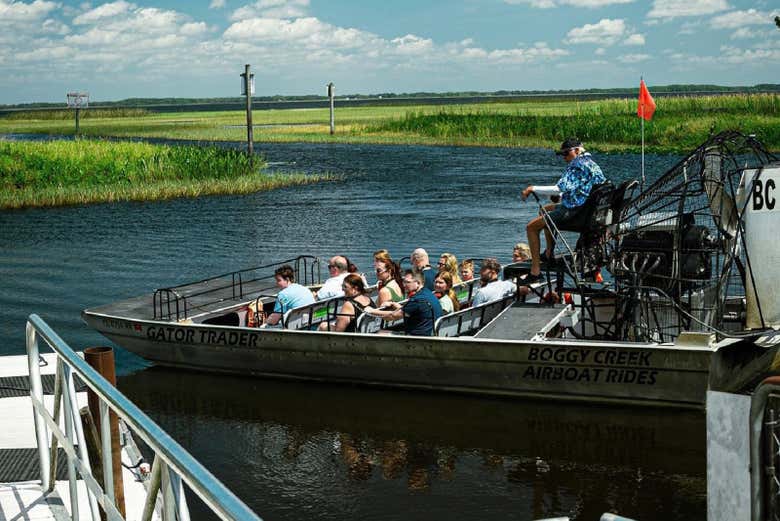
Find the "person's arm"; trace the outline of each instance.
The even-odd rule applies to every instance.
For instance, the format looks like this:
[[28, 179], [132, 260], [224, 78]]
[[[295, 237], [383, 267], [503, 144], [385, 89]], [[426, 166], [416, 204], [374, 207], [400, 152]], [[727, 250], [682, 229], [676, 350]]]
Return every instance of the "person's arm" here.
[[347, 301], [343, 305], [340, 312], [338, 313], [333, 330], [337, 332], [344, 332], [349, 324], [352, 317], [355, 313], [355, 310], [351, 302]]
[[266, 319], [264, 323], [264, 325], [272, 326], [278, 324], [282, 318], [282, 313], [272, 312]]
[[363, 310], [370, 315], [382, 318], [385, 320], [397, 320], [402, 318], [404, 313], [401, 305], [396, 302], [391, 302], [387, 304], [387, 309], [379, 309], [368, 306]]
[[561, 195], [561, 191], [557, 185], [530, 185], [524, 189], [522, 193], [522, 199], [524, 200], [528, 198], [532, 192], [540, 196], [547, 197], [556, 197]]
[[389, 289], [386, 287], [382, 287], [379, 291], [377, 297], [377, 308], [381, 308], [384, 303], [392, 301], [392, 296]]

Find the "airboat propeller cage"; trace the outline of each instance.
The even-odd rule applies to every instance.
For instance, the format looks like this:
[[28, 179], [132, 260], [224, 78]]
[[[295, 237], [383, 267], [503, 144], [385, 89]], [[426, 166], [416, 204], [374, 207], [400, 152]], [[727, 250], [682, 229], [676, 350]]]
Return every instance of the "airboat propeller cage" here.
[[746, 280], [747, 328], [780, 327], [780, 163], [774, 162], [762, 168], [744, 171], [741, 184], [742, 204], [745, 208], [743, 217], [746, 249], [750, 260], [747, 269]]

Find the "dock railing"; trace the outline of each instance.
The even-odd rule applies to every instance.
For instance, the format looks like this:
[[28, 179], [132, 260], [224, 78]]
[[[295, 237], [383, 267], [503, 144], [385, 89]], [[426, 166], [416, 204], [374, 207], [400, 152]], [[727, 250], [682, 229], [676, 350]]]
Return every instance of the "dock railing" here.
[[[115, 505], [112, 470], [113, 466], [109, 415], [112, 410], [155, 453], [141, 521], [151, 521], [161, 492], [161, 521], [189, 521], [189, 514], [184, 493], [184, 483], [222, 520], [260, 521], [259, 517], [240, 500], [167, 433], [80, 357], [35, 313], [28, 318], [26, 329], [26, 341], [34, 419], [43, 492], [51, 492], [54, 488], [54, 471], [58, 444], [66, 453], [70, 496], [70, 515], [73, 520], [79, 520], [77, 471], [85, 484], [92, 521], [100, 521], [99, 503], [109, 521], [125, 520]], [[100, 422], [99, 440], [102, 451], [103, 484], [98, 483], [92, 472], [80, 419], [74, 381], [75, 375], [93, 391], [99, 400]], [[56, 354], [55, 397], [52, 414], [44, 404], [39, 362], [39, 342], [41, 338]], [[64, 415], [60, 418], [60, 400]]]

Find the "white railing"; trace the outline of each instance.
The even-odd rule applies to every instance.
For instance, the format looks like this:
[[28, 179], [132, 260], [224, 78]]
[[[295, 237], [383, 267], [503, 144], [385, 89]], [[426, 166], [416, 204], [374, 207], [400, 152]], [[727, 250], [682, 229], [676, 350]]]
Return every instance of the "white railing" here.
[[[28, 319], [26, 332], [31, 394], [43, 490], [49, 492], [54, 489], [57, 445], [66, 452], [70, 497], [70, 513], [73, 520], [79, 520], [79, 492], [77, 486], [77, 471], [85, 484], [92, 521], [100, 521], [99, 504], [109, 521], [125, 520], [115, 505], [109, 410], [113, 412], [155, 452], [141, 521], [150, 521], [159, 501], [162, 521], [190, 521], [183, 486], [183, 482], [220, 518], [227, 521], [260, 521], [259, 517], [229, 490], [160, 427], [80, 357], [39, 317], [33, 314]], [[88, 456], [84, 431], [80, 420], [73, 374], [78, 376], [99, 398], [101, 455], [103, 472], [103, 485], [99, 484], [93, 475]], [[49, 412], [43, 402], [43, 392], [39, 364], [39, 339], [43, 339], [57, 355], [53, 413]], [[60, 421], [60, 401], [64, 415]], [[156, 497], [161, 490], [161, 501]]]

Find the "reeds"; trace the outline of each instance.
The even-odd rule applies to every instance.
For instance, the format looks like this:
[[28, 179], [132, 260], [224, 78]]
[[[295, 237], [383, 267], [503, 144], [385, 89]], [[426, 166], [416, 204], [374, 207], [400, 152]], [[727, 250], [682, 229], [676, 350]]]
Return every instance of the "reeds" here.
[[[73, 109], [56, 109], [54, 110], [28, 110], [13, 112], [0, 116], [0, 118], [8, 120], [73, 120], [75, 117]], [[144, 117], [150, 114], [148, 110], [140, 108], [90, 108], [81, 110], [79, 116], [80, 119], [97, 119]]]
[[217, 194], [242, 194], [298, 184], [317, 182], [331, 177], [300, 174], [267, 174], [263, 172], [264, 163], [259, 157], [254, 166], [242, 152], [214, 147], [172, 146], [133, 142], [79, 140], [37, 143], [0, 141], [0, 208], [18, 208], [32, 206], [49, 206], [125, 200], [153, 200]]

